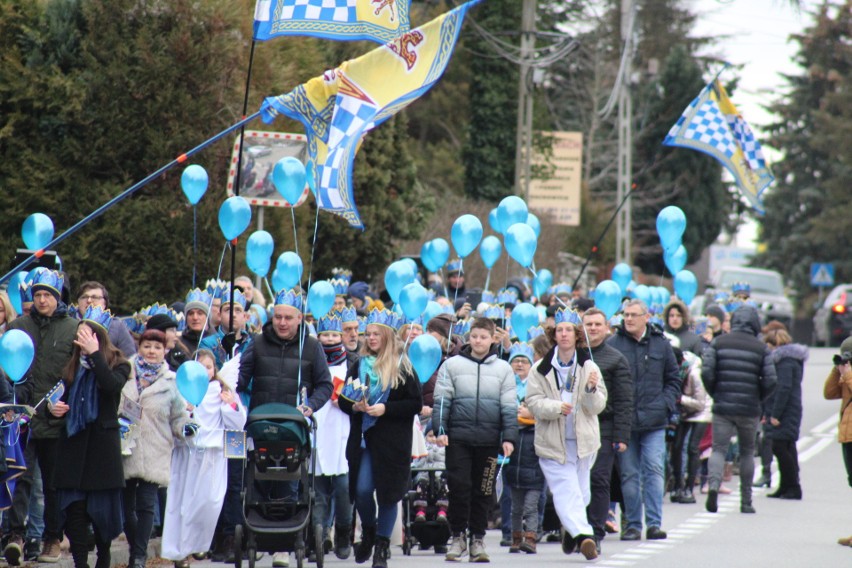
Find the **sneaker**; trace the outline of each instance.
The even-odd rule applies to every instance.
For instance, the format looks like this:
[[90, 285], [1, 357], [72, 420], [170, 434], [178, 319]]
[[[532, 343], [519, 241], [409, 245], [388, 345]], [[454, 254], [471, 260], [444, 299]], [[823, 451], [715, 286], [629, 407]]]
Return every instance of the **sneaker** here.
[[275, 568], [289, 568], [289, 552], [278, 552], [273, 554], [272, 566]]
[[641, 530], [634, 528], [629, 528], [622, 532], [620, 536], [620, 540], [625, 541], [636, 541], [641, 540]]
[[23, 539], [18, 534], [12, 534], [8, 542], [3, 551], [4, 557], [10, 566], [19, 566], [24, 552], [24, 546]]
[[680, 497], [680, 501], [678, 501], [682, 504], [692, 504], [696, 503], [696, 498], [695, 500], [694, 494], [691, 489], [687, 489], [682, 492]]
[[414, 520], [415, 523], [421, 523], [426, 521], [426, 514], [424, 510], [420, 510], [416, 512]]
[[461, 535], [453, 535], [450, 545], [445, 557], [445, 561], [460, 561], [462, 557], [466, 555], [468, 551], [465, 537], [462, 533]]
[[667, 538], [667, 533], [659, 527], [651, 526], [646, 531], [646, 540], [663, 540]]
[[443, 509], [439, 509], [436, 516], [436, 521], [442, 524], [446, 524], [448, 525], [449, 523], [446, 511]]
[[707, 511], [712, 513], [716, 513], [718, 509], [718, 490], [709, 489], [708, 495], [705, 506]]
[[36, 561], [40, 553], [41, 547], [41, 542], [39, 538], [27, 538], [25, 543], [24, 550], [24, 557], [25, 561]]
[[470, 556], [469, 561], [475, 563], [486, 563], [490, 562], [490, 558], [485, 550], [483, 538], [481, 537], [472, 539], [470, 547]]
[[44, 542], [41, 554], [37, 558], [38, 562], [43, 563], [56, 563], [60, 561], [61, 557], [60, 541], [53, 539]]
[[566, 530], [562, 529], [561, 534], [561, 545], [563, 553], [568, 554], [573, 554], [576, 544], [575, 540]]
[[741, 513], [749, 514], [753, 514], [756, 513], [756, 509], [754, 508], [750, 502], [748, 503], [741, 503], [741, 508], [740, 506]]

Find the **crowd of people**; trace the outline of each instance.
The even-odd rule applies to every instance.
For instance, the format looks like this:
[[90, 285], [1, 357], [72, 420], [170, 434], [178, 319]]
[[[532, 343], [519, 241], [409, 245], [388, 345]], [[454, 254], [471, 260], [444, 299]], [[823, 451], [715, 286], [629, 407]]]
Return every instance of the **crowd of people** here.
[[[773, 454], [780, 470], [780, 485], [768, 497], [802, 500], [796, 444], [802, 417], [801, 383], [807, 352], [779, 322], [763, 323], [746, 284], [737, 284], [730, 297], [708, 305], [702, 318], [692, 322], [688, 308], [676, 298], [663, 307], [627, 297], [613, 319], [568, 285], [557, 285], [535, 299], [520, 284], [492, 292], [467, 291], [459, 264], [450, 262], [447, 281], [434, 283], [434, 296], [445, 312], [408, 322], [364, 282], [351, 282], [348, 271], [337, 270], [330, 281], [338, 294], [331, 312], [315, 319], [306, 309], [301, 289], [282, 290], [269, 299], [245, 277], [190, 291], [183, 303], [156, 304], [122, 319], [109, 312], [109, 291], [95, 280], [81, 284], [74, 297], [62, 272], [34, 269], [20, 289], [0, 294], [0, 331], [21, 330], [32, 339], [36, 355], [25, 378], [15, 384], [1, 380], [0, 402], [30, 405], [35, 413], [5, 413], [5, 425], [21, 435], [3, 437], [8, 465], [3, 554], [13, 567], [26, 560], [58, 562], [64, 533], [77, 568], [86, 567], [91, 541], [95, 542], [98, 568], [110, 566], [110, 541], [125, 532], [132, 568], [144, 568], [150, 538], [159, 526], [162, 557], [186, 568], [192, 555], [233, 563], [235, 527], [242, 522], [242, 461], [225, 458], [223, 432], [242, 429], [254, 408], [272, 402], [291, 405], [316, 422], [313, 520], [323, 528], [323, 544], [339, 558], [386, 568], [400, 504], [414, 490], [410, 523], [444, 525], [447, 539], [426, 544], [450, 561], [489, 562], [484, 537], [496, 509], [502, 514], [502, 546], [533, 555], [543, 537], [560, 541], [563, 551], [597, 559], [606, 534], [619, 532], [620, 540], [665, 539], [662, 504], [667, 492], [673, 503], [694, 504], [702, 493], [706, 510], [714, 514], [734, 470], [740, 472], [740, 512], [755, 514], [752, 485], [769, 484]], [[852, 340], [846, 340], [825, 385], [825, 397], [844, 400], [840, 436], [852, 486]], [[432, 335], [442, 347], [441, 363], [431, 377], [418, 377], [405, 351], [423, 332]], [[194, 407], [183, 398], [174, 373], [191, 359], [204, 365], [210, 384], [202, 402]], [[541, 321], [521, 343], [511, 328], [511, 310], [522, 300], [540, 305]], [[288, 566], [288, 550], [273, 554], [274, 567]], [[761, 476], [755, 480], [755, 450], [763, 457]], [[10, 294], [20, 294], [22, 316], [11, 305]]]

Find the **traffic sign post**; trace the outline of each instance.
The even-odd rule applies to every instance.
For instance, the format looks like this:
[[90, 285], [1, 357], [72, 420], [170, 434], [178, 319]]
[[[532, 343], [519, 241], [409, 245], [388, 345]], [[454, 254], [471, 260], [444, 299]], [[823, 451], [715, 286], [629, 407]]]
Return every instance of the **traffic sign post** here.
[[810, 274], [811, 285], [818, 288], [819, 296], [818, 301], [820, 305], [822, 302], [823, 288], [834, 286], [835, 274], [835, 267], [833, 263], [811, 263]]

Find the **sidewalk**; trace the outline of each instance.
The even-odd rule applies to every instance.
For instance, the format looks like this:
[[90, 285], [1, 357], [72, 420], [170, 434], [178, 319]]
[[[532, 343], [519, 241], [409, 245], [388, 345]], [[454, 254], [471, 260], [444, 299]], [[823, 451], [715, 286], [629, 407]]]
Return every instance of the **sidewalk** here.
[[[122, 534], [121, 536], [112, 542], [111, 551], [111, 566], [127, 566], [129, 557], [128, 545]], [[67, 547], [67, 540], [64, 540], [62, 548], [62, 554], [60, 562], [51, 564], [34, 561], [22, 563], [22, 566], [27, 567], [39, 566], [46, 567], [52, 566], [56, 568], [74, 568], [74, 562]], [[171, 561], [159, 559], [160, 543], [160, 538], [152, 538], [149, 543], [148, 550], [148, 561], [149, 565], [153, 562], [164, 566], [173, 564]], [[88, 560], [88, 566], [94, 567], [97, 559], [96, 552], [90, 552]], [[8, 564], [0, 557], [0, 566], [8, 566]]]

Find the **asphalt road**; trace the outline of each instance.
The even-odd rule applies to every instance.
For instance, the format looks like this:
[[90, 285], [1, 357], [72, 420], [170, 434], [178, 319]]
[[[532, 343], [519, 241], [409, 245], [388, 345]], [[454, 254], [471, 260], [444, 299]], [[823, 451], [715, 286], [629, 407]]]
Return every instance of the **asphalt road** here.
[[[663, 526], [670, 536], [664, 541], [621, 542], [611, 534], [603, 543], [603, 555], [590, 563], [577, 553], [566, 557], [558, 544], [540, 544], [536, 555], [512, 554], [498, 545], [499, 531], [489, 531], [486, 542], [492, 565], [517, 568], [519, 564], [560, 566], [591, 564], [599, 567], [712, 568], [733, 567], [837, 567], [852, 566], [852, 547], [838, 546], [836, 538], [852, 535], [852, 489], [848, 486], [836, 436], [839, 401], [825, 401], [822, 397], [823, 382], [830, 369], [832, 349], [812, 349], [804, 380], [804, 415], [799, 450], [804, 498], [801, 502], [767, 499], [765, 488], [755, 490], [754, 499], [757, 515], [740, 514], [738, 492], [720, 497], [719, 513], [713, 514], [705, 512], [703, 498], [693, 505], [664, 503]], [[430, 551], [413, 551], [410, 557], [404, 556], [400, 547], [395, 545], [389, 565], [416, 568], [445, 565], [443, 558]], [[326, 557], [326, 566], [355, 565], [352, 559], [342, 561], [332, 557]], [[222, 564], [195, 561], [193, 568], [214, 568]], [[271, 566], [271, 558], [267, 554], [258, 564], [259, 568]], [[730, 482], [729, 486], [735, 490], [736, 483]], [[291, 555], [291, 567], [296, 565]]]

